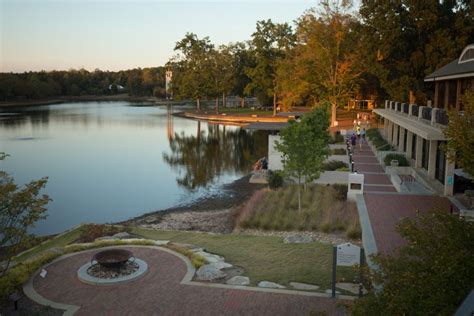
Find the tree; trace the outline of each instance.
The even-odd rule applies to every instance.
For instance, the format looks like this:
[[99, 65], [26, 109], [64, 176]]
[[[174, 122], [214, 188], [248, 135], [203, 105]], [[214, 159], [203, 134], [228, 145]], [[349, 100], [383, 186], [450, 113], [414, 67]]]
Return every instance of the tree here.
[[[0, 246], [5, 251], [6, 259], [6, 265], [0, 267], [0, 277], [3, 277], [7, 271], [13, 257], [19, 250], [24, 248], [32, 236], [27, 231], [34, 226], [37, 221], [46, 218], [46, 208], [44, 207], [50, 200], [47, 195], [40, 195], [40, 191], [44, 188], [47, 182], [47, 178], [43, 178], [39, 180], [30, 182], [21, 189], [15, 184], [13, 178], [3, 171], [0, 172]], [[5, 153], [0, 153], [0, 161], [6, 158]]]
[[435, 211], [428, 214], [418, 216], [414, 219], [405, 219], [400, 222], [398, 228], [400, 233], [406, 240], [408, 244], [400, 248], [398, 256], [388, 256], [378, 255], [373, 259], [380, 269], [369, 273], [370, 279], [380, 290], [376, 292], [371, 292], [364, 298], [357, 301], [354, 307], [353, 315], [453, 315], [456, 309], [474, 286], [474, 222], [469, 222], [445, 211]]
[[297, 35], [299, 42], [293, 51], [279, 66], [277, 79], [279, 90], [283, 97], [283, 104], [287, 107], [309, 101], [316, 105], [324, 100], [329, 101], [331, 108], [331, 126], [335, 125], [337, 107], [341, 104], [346, 104], [347, 100], [352, 96], [357, 85], [357, 80], [361, 73], [356, 57], [358, 46], [353, 30], [355, 20], [350, 11], [352, 4], [348, 0], [335, 1], [321, 0], [322, 11], [318, 12], [313, 9], [306, 12], [298, 21]]
[[423, 81], [425, 76], [459, 56], [462, 49], [474, 40], [473, 2], [468, 0], [430, 1], [406, 0], [395, 1], [391, 0], [361, 0], [360, 12], [362, 27], [359, 33], [363, 51], [361, 55], [361, 60], [367, 71], [378, 78], [382, 86], [391, 98], [412, 103], [424, 101], [427, 97], [427, 90]]
[[280, 134], [281, 140], [276, 143], [276, 149], [282, 154], [283, 170], [286, 177], [292, 178], [296, 178], [298, 186], [298, 210], [301, 211], [301, 189], [302, 179], [306, 183], [318, 178], [322, 169], [323, 163], [329, 152], [328, 146], [329, 142], [328, 125], [329, 119], [325, 108], [317, 108], [310, 113], [304, 116], [300, 122], [290, 121], [290, 125], [282, 130]]
[[449, 113], [449, 120], [447, 128], [443, 132], [448, 140], [447, 147], [448, 158], [453, 161], [457, 161], [464, 171], [474, 176], [474, 127], [474, 91], [466, 94], [463, 99], [464, 111], [460, 112], [453, 109]]
[[278, 62], [283, 59], [295, 44], [296, 38], [290, 26], [286, 23], [282, 24], [274, 24], [269, 18], [267, 21], [257, 21], [256, 31], [252, 34], [251, 47], [255, 60], [255, 66], [246, 68], [246, 74], [252, 80], [246, 85], [245, 92], [248, 94], [254, 94], [263, 105], [269, 104], [272, 97], [273, 97], [274, 116], [276, 113], [276, 71]]
[[215, 91], [215, 82], [212, 77], [213, 63], [213, 57], [215, 54], [214, 47], [211, 43], [208, 37], [200, 39], [194, 33], [187, 33], [181, 41], [177, 42], [174, 50], [178, 52], [178, 56], [175, 57], [172, 63], [175, 65], [176, 74], [173, 75], [173, 85], [174, 95], [179, 99], [191, 97], [196, 100], [197, 111], [200, 111], [200, 101], [202, 97], [214, 95]]

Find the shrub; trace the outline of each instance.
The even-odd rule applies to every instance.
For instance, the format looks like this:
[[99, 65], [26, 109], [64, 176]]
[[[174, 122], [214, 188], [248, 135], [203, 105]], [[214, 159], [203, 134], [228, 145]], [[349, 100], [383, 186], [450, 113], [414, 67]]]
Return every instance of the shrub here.
[[358, 221], [358, 215], [355, 203], [346, 200], [347, 189], [347, 185], [334, 185], [330, 186], [314, 185], [308, 185], [306, 189], [302, 193], [301, 205], [302, 209], [298, 212], [298, 206], [297, 197], [295, 193], [296, 187], [292, 185], [272, 191], [266, 191], [263, 196], [259, 199], [251, 209], [240, 217], [237, 226], [244, 228], [282, 230], [286, 231], [291, 230], [306, 230], [323, 231], [328, 233], [335, 232], [345, 232], [349, 237], [354, 238], [359, 235], [360, 227]]
[[393, 150], [393, 148], [382, 136], [377, 128], [373, 128], [368, 130], [367, 130], [366, 134], [378, 151], [388, 151]]
[[387, 154], [384, 159], [384, 162], [386, 166], [390, 166], [392, 160], [397, 160], [399, 164], [399, 166], [409, 166], [409, 165], [408, 161], [404, 155], [400, 154]]
[[328, 171], [334, 171], [341, 168], [348, 168], [348, 164], [344, 162], [336, 160], [331, 160], [329, 161], [324, 163], [322, 167], [323, 167], [323, 170]]
[[267, 177], [268, 184], [271, 189], [274, 189], [282, 187], [284, 181], [283, 177], [280, 172], [276, 171], [273, 171], [269, 170]]
[[343, 135], [339, 134], [341, 133], [337, 133], [331, 138], [330, 142], [331, 144], [340, 143], [344, 143], [345, 140], [344, 139]]
[[347, 153], [346, 149], [342, 148], [335, 148], [331, 150], [332, 155], [346, 155]]

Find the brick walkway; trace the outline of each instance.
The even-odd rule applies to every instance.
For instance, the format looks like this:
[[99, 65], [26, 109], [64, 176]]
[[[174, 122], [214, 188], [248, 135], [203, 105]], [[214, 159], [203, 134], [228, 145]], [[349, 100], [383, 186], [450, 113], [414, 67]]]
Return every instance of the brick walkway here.
[[77, 279], [77, 270], [84, 264], [90, 261], [94, 251], [75, 255], [56, 262], [47, 267], [48, 274], [45, 280], [38, 276], [33, 281], [33, 287], [41, 296], [52, 301], [65, 304], [81, 306], [76, 315], [253, 315], [307, 315], [312, 312], [333, 315], [345, 315], [344, 309], [336, 306], [344, 301], [320, 297], [262, 292], [191, 285], [180, 283], [188, 270], [183, 260], [172, 254], [153, 248], [128, 248], [139, 258], [146, 261], [149, 265], [149, 269], [144, 277], [124, 284], [109, 286], [94, 286], [83, 283]]
[[[376, 252], [391, 255], [396, 254], [398, 248], [407, 243], [396, 230], [396, 226], [402, 218], [416, 217], [417, 212], [426, 213], [435, 209], [450, 211], [453, 206], [449, 200], [445, 197], [426, 195], [420, 195], [398, 194], [391, 182], [389, 177], [378, 162], [373, 152], [368, 144], [363, 144], [361, 149], [358, 144], [353, 155], [355, 170], [359, 173], [364, 174], [364, 191], [363, 200], [358, 202], [359, 213], [368, 216], [368, 224], [371, 227], [364, 227], [364, 221], [361, 221], [363, 231], [364, 247], [372, 248], [366, 244], [375, 244], [376, 248]], [[365, 208], [366, 210], [361, 212], [361, 208]]]

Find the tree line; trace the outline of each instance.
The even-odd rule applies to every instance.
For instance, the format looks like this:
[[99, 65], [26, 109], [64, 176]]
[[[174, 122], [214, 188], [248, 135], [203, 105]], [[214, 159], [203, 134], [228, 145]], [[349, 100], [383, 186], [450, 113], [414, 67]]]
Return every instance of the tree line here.
[[160, 98], [165, 97], [165, 67], [142, 68], [114, 72], [97, 69], [91, 72], [84, 69], [76, 70], [63, 71], [12, 73], [0, 73], [0, 101], [20, 99], [40, 99], [61, 96], [70, 96], [93, 95], [97, 96], [108, 95], [112, 95], [120, 93], [127, 93], [131, 96], [154, 96]]
[[175, 45], [176, 56], [167, 64], [174, 70], [173, 91], [176, 98], [191, 98], [196, 100], [198, 110], [201, 98], [215, 98], [217, 110], [220, 96], [225, 106], [225, 95], [256, 96], [262, 105], [288, 109], [294, 106], [314, 106], [324, 104], [332, 109], [332, 122], [335, 118], [336, 107], [346, 104], [352, 98], [382, 100], [386, 98], [422, 103], [432, 97], [432, 87], [423, 82], [424, 77], [457, 57], [465, 46], [474, 41], [473, 4], [468, 0], [430, 1], [402, 0], [362, 0], [358, 13], [353, 11], [351, 0], [322, 0], [318, 9], [308, 9], [292, 26], [287, 23], [275, 23], [270, 20], [258, 21], [250, 40], [216, 47], [208, 37], [200, 38], [195, 34], [189, 33]]
[[45, 72], [31, 72], [20, 74], [0, 74], [0, 99], [4, 100], [15, 97], [40, 98], [57, 95], [112, 94], [118, 92], [108, 88], [111, 84], [124, 86], [130, 95], [165, 97], [165, 69], [173, 70], [172, 90], [175, 99], [195, 99], [199, 110], [201, 99], [215, 99], [217, 112], [220, 104], [224, 105], [228, 95], [257, 97], [261, 105], [288, 109], [295, 106], [314, 106], [323, 104], [332, 108], [332, 121], [334, 121], [336, 108], [347, 103], [350, 98], [382, 100], [388, 98], [404, 101], [423, 103], [432, 97], [433, 87], [423, 81], [424, 77], [457, 57], [467, 44], [474, 42], [474, 8], [471, 0], [420, 1], [414, 0], [361, 0], [358, 12], [354, 11], [351, 0], [321, 0], [318, 8], [309, 9], [291, 25], [287, 23], [275, 23], [270, 20], [258, 21], [254, 32], [248, 41], [216, 46], [208, 38], [189, 33], [175, 44], [175, 55], [164, 67], [148, 68], [114, 72], [77, 70]]

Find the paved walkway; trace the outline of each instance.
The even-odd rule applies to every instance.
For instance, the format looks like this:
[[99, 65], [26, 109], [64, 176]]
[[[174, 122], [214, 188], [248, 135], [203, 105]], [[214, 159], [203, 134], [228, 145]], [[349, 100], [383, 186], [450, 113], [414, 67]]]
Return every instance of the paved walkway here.
[[63, 304], [75, 305], [80, 307], [75, 315], [260, 315], [307, 315], [311, 313], [322, 313], [330, 315], [345, 315], [344, 309], [337, 306], [344, 301], [321, 297], [254, 291], [242, 289], [220, 288], [204, 284], [204, 286], [194, 285], [198, 282], [183, 282], [189, 275], [189, 261], [186, 263], [181, 256], [158, 248], [142, 247], [125, 247], [134, 253], [136, 257], [148, 262], [149, 269], [145, 276], [139, 279], [123, 284], [111, 286], [96, 286], [83, 283], [77, 278], [77, 270], [84, 264], [89, 262], [95, 250], [83, 253], [79, 253], [56, 262], [47, 267], [48, 274], [44, 279], [37, 275], [33, 280], [33, 288], [40, 295], [46, 299]]
[[357, 144], [353, 157], [355, 169], [358, 173], [364, 174], [364, 192], [363, 197], [359, 198], [357, 202], [361, 224], [363, 232], [363, 240], [364, 246], [368, 255], [379, 253], [390, 255], [396, 254], [399, 247], [405, 245], [406, 241], [401, 237], [396, 228], [399, 221], [403, 218], [414, 218], [418, 212], [423, 214], [436, 209], [444, 210], [449, 212], [452, 208], [456, 210], [448, 198], [439, 196], [407, 194], [398, 193], [392, 184], [388, 175], [384, 173], [384, 169], [378, 162], [372, 150], [368, 144], [364, 143], [360, 148]]

